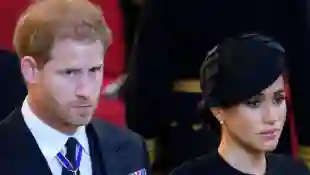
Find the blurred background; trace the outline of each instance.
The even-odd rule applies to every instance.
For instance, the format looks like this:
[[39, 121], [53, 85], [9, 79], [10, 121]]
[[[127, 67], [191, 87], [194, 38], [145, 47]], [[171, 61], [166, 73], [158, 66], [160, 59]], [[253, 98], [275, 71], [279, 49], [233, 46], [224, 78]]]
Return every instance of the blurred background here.
[[[308, 76], [310, 66], [309, 17], [307, 10], [309, 6], [308, 1], [302, 0], [234, 0], [199, 0], [195, 1], [173, 0], [90, 0], [100, 6], [104, 12], [104, 17], [113, 34], [113, 43], [110, 47], [105, 58], [104, 82], [96, 116], [104, 119], [122, 128], [128, 127], [143, 136], [147, 143], [153, 168], [158, 173], [166, 174], [174, 167], [185, 161], [206, 153], [215, 148], [218, 143], [218, 134], [211, 130], [206, 116], [200, 116], [197, 107], [201, 97], [198, 79], [200, 66], [208, 50], [225, 38], [245, 33], [258, 32], [272, 37], [279, 41], [286, 49], [289, 74], [287, 78], [288, 108], [288, 119], [277, 151], [297, 158], [301, 157], [310, 166], [310, 114], [310, 76]], [[1, 0], [0, 5], [0, 22], [2, 23], [0, 33], [0, 88], [2, 95], [0, 114], [1, 119], [5, 118], [16, 106], [22, 103], [27, 92], [19, 70], [19, 60], [12, 47], [12, 40], [15, 24], [19, 16], [32, 0]]]

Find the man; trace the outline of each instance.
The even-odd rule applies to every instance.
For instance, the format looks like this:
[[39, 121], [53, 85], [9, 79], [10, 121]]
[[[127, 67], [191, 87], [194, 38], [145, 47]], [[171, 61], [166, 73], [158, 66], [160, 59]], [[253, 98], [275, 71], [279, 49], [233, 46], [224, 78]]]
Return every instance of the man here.
[[[225, 0], [185, 1], [169, 0], [148, 0], [145, 4], [143, 17], [136, 42], [133, 51], [133, 57], [126, 84], [128, 89], [126, 93], [127, 116], [128, 126], [148, 139], [157, 138], [161, 146], [159, 159], [155, 161], [161, 164], [161, 169], [169, 170], [187, 160], [206, 153], [217, 144], [213, 134], [209, 131], [207, 125], [202, 125], [202, 119], [197, 114], [197, 104], [201, 99], [200, 88], [198, 79], [199, 75], [199, 68], [203, 61], [208, 50], [225, 38], [243, 33], [256, 32], [267, 34], [281, 41], [285, 40], [289, 37], [285, 35], [288, 15], [286, 11], [288, 5], [287, 1], [255, 1], [239, 0], [235, 1]], [[288, 148], [290, 144], [285, 144]]]
[[97, 103], [102, 80], [104, 54], [109, 44], [107, 28], [102, 22], [102, 13], [96, 6], [87, 0], [46, 0], [30, 6], [19, 19], [14, 33], [14, 46], [20, 58], [21, 71], [28, 89], [28, 94], [21, 108], [17, 107], [11, 115], [0, 124], [1, 155], [0, 162], [1, 174], [19, 175], [28, 174], [53, 175], [71, 175], [75, 174], [88, 175], [121, 175], [133, 173], [144, 173], [148, 167], [147, 155], [143, 142], [139, 136], [127, 130], [122, 130], [98, 119], [92, 121], [92, 115]]

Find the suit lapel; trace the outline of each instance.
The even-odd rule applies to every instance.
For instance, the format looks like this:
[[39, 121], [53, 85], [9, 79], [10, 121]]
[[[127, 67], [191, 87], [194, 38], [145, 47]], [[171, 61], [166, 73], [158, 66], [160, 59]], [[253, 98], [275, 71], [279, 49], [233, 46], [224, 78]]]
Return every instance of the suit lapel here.
[[[13, 163], [11, 163], [12, 167], [11, 167], [13, 172], [20, 172], [19, 174], [33, 174], [48, 175], [52, 175], [52, 172], [51, 172], [47, 162], [37, 144], [35, 139], [29, 129], [25, 123], [20, 109], [16, 109], [1, 125], [7, 132], [10, 136], [6, 138], [7, 144], [11, 147], [7, 149], [9, 150], [11, 156], [9, 160]], [[12, 173], [12, 175], [15, 175], [15, 173]], [[18, 161], [18, 163], [15, 162]]]
[[126, 171], [126, 167], [124, 164], [124, 160], [122, 160], [122, 157], [120, 153], [121, 140], [118, 139], [120, 138], [115, 138], [113, 134], [114, 133], [109, 132], [103, 124], [102, 126], [102, 122], [96, 122], [95, 118], [89, 127], [93, 127], [94, 130], [99, 140], [99, 148], [101, 152], [102, 160], [104, 161], [107, 175], [125, 175], [129, 173]]

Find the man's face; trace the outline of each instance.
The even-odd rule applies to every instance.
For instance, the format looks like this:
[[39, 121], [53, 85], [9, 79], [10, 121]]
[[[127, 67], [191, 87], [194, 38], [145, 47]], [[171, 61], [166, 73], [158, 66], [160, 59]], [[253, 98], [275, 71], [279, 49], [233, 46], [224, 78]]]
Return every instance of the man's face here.
[[68, 39], [64, 40], [56, 41], [50, 55], [52, 57], [39, 72], [39, 76], [35, 90], [40, 91], [38, 94], [45, 97], [41, 100], [46, 104], [44, 106], [48, 107], [64, 124], [85, 125], [89, 123], [91, 119], [98, 102], [103, 75], [103, 65], [104, 49], [100, 41], [89, 42]]

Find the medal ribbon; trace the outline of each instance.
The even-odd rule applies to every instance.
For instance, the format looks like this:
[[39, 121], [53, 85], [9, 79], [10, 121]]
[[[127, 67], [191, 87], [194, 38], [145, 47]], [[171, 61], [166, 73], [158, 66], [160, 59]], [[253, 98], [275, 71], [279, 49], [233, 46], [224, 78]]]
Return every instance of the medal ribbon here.
[[78, 153], [75, 161], [76, 161], [75, 163], [76, 167], [72, 166], [75, 164], [71, 164], [74, 162], [70, 162], [61, 152], [58, 152], [56, 156], [57, 158], [63, 166], [67, 169], [72, 172], [74, 172], [78, 170], [80, 166], [82, 156], [82, 152], [83, 148], [79, 143], [78, 149]]

